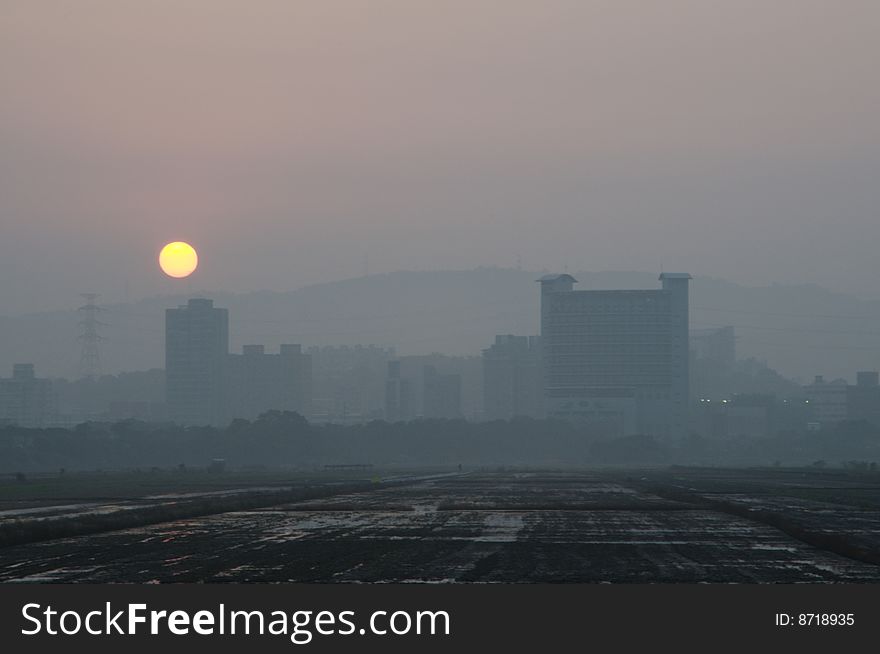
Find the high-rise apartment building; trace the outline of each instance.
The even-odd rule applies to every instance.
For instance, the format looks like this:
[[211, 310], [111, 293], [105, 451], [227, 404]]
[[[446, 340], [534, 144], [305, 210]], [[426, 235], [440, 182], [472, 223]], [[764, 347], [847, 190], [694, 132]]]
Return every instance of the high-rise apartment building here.
[[225, 387], [229, 337], [228, 332], [228, 310], [214, 307], [212, 299], [189, 299], [187, 306], [166, 310], [166, 359], [165, 363], [167, 408], [170, 420], [189, 425], [223, 425], [229, 416], [225, 406], [226, 394]]
[[542, 354], [544, 373], [545, 410], [548, 416], [589, 423], [596, 433], [615, 435], [639, 433], [665, 437], [687, 434], [689, 393], [688, 288], [691, 276], [685, 273], [660, 274], [661, 288], [654, 290], [574, 290], [575, 279], [569, 274], [546, 275], [538, 280], [541, 285]]

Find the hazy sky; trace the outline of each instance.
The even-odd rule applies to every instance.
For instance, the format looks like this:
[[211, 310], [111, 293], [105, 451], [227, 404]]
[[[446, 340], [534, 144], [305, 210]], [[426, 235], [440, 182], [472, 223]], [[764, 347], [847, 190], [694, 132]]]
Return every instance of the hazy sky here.
[[370, 272], [493, 265], [559, 269], [685, 270], [751, 284], [809, 282], [880, 298], [880, 2], [871, 0], [0, 0], [0, 314], [76, 305], [79, 291], [99, 291], [109, 301], [157, 293], [182, 289], [159, 273], [154, 259], [163, 242], [185, 238], [199, 249], [203, 264], [189, 285], [216, 290], [283, 289], [363, 274], [366, 255]]

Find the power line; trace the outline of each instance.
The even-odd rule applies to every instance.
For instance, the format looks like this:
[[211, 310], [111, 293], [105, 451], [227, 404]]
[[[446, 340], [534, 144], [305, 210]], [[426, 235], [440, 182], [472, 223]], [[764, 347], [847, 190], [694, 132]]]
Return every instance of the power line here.
[[87, 302], [77, 310], [83, 314], [83, 319], [78, 323], [82, 330], [79, 339], [82, 345], [79, 368], [81, 378], [94, 379], [100, 375], [101, 369], [99, 347], [99, 343], [105, 339], [98, 333], [99, 328], [107, 325], [97, 319], [98, 313], [105, 310], [96, 305], [95, 301], [99, 295], [95, 293], [82, 293], [81, 295]]

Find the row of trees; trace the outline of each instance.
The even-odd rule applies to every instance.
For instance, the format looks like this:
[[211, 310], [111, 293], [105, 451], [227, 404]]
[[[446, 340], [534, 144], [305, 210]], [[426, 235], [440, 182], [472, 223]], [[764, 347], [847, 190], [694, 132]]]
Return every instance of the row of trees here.
[[235, 420], [227, 428], [195, 427], [127, 421], [112, 423], [84, 423], [71, 430], [8, 428], [0, 429], [0, 473], [53, 471], [58, 469], [79, 470], [188, 466], [205, 467], [214, 459], [225, 459], [229, 466], [291, 466], [307, 468], [331, 464], [363, 464], [405, 466], [587, 465], [606, 464], [669, 464], [770, 465], [777, 461], [787, 465], [806, 465], [820, 460], [832, 465], [855, 461], [880, 460], [880, 429], [865, 422], [844, 423], [834, 430], [812, 433], [786, 433], [767, 439], [710, 440], [694, 435], [672, 442], [662, 442], [645, 435], [601, 440], [582, 428], [560, 421], [521, 418], [472, 424], [463, 420], [420, 420], [403, 423], [371, 422], [355, 426], [309, 424], [299, 413], [272, 411], [253, 421]]

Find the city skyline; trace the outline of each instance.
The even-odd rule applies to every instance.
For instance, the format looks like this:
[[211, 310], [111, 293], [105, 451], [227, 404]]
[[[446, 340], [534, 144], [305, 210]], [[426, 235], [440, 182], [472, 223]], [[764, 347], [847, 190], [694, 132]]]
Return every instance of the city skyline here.
[[[880, 88], [880, 2], [874, 0], [183, 0], [0, 0], [0, 588], [7, 596], [6, 651], [42, 651], [86, 635], [95, 651], [144, 638], [162, 646], [173, 636], [257, 650], [311, 643], [396, 650], [539, 648], [546, 639], [629, 650], [630, 634], [711, 651], [722, 632], [787, 651], [830, 635], [844, 651], [873, 628], [867, 584], [880, 584]], [[760, 599], [746, 585], [798, 590]]]
[[[208, 298], [193, 297], [177, 307], [165, 309], [164, 369], [123, 373], [118, 378], [99, 376], [94, 365], [75, 382], [37, 378], [33, 362], [14, 364], [12, 378], [0, 378], [0, 425], [59, 428], [90, 422], [130, 420], [218, 428], [241, 421], [259, 421], [266, 413], [293, 412], [324, 424], [360, 425], [375, 420], [402, 422], [425, 419], [462, 419], [478, 422], [524, 418], [562, 420], [601, 438], [645, 436], [671, 442], [693, 432], [716, 437], [766, 437], [786, 429], [814, 431], [837, 428], [852, 421], [874, 424], [880, 414], [879, 372], [862, 367], [856, 371], [856, 385], [816, 373], [811, 384], [798, 384], [755, 360], [739, 358], [735, 326], [694, 329], [689, 319], [691, 274], [662, 272], [660, 289], [573, 288], [579, 281], [568, 273], [547, 274], [533, 280], [539, 285], [539, 335], [495, 334], [493, 345], [482, 350], [482, 356], [398, 355], [393, 348], [370, 346], [314, 347], [282, 342], [274, 354], [264, 344], [248, 343], [236, 355], [230, 347], [230, 313]], [[98, 362], [101, 338], [94, 294], [86, 294], [90, 315], [80, 324], [91, 338], [82, 347]]]
[[880, 266], [872, 245], [880, 239], [876, 171], [880, 165], [880, 87], [873, 80], [880, 6], [860, 1], [804, 0], [791, 12], [785, 4], [752, 0], [607, 3], [558, 0], [532, 5], [489, 0], [428, 5], [392, 0], [362, 5], [336, 0], [185, 3], [87, 0], [75, 11], [19, 0], [9, 1], [0, 24], [0, 78], [8, 98], [0, 110], [0, 277], [17, 281], [0, 287], [3, 315], [58, 308], [79, 292], [97, 292], [108, 302], [149, 296], [176, 288], [154, 268], [155, 251], [173, 238], [191, 242], [204, 257], [192, 288], [288, 290], [316, 282], [405, 269], [467, 269], [486, 264], [554, 270], [684, 269], [749, 285], [813, 283], [875, 299]]
[[[157, 316], [196, 295], [213, 298], [234, 310], [231, 348], [257, 342], [272, 347], [294, 342], [310, 346], [370, 344], [395, 348], [402, 354], [412, 355], [433, 352], [477, 356], [494, 333], [535, 334], [539, 328], [538, 300], [530, 290], [540, 271], [484, 268], [470, 271], [410, 271], [318, 284], [289, 293], [255, 292], [242, 294], [193, 292], [148, 298], [127, 304], [101, 303], [101, 367], [107, 373], [161, 367], [163, 326]], [[737, 329], [737, 350], [743, 358], [754, 358], [805, 384], [816, 375], [850, 378], [856, 369], [880, 369], [880, 351], [872, 324], [880, 319], [880, 305], [809, 285], [746, 287], [697, 274], [693, 282], [692, 330], [731, 326]], [[6, 338], [0, 342], [0, 366], [9, 367], [26, 355], [49, 376], [74, 377], [81, 370], [80, 344], [72, 340], [81, 335], [81, 313], [75, 310], [82, 300], [77, 294], [68, 310], [0, 319]], [[657, 273], [600, 273], [572, 270], [585, 288], [637, 289], [653, 286]], [[173, 280], [180, 287], [189, 286], [188, 280]]]

